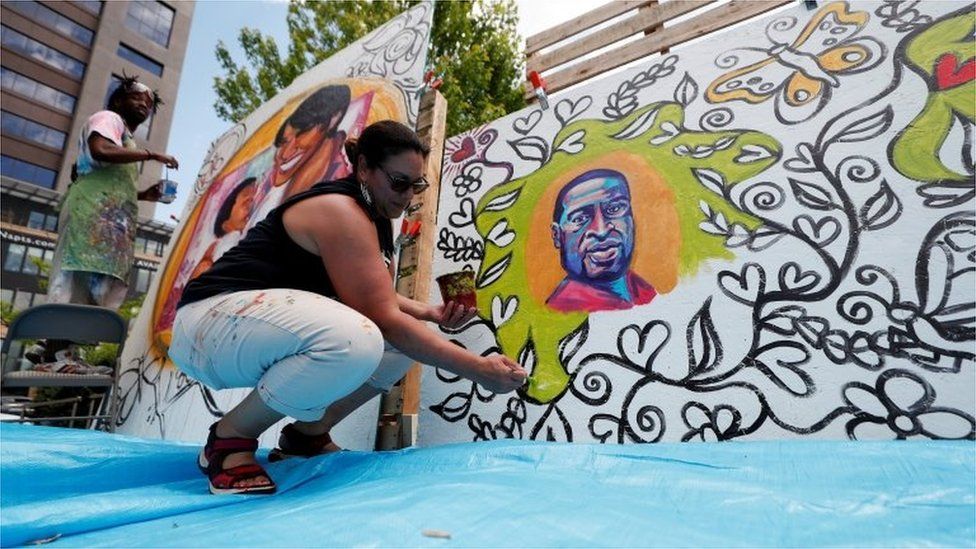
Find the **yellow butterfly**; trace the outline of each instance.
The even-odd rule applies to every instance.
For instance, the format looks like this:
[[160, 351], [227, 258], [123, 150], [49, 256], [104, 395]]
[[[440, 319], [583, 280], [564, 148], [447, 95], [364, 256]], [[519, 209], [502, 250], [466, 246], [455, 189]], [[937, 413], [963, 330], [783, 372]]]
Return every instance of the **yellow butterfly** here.
[[885, 47], [874, 38], [856, 36], [865, 26], [869, 18], [868, 12], [850, 12], [848, 2], [834, 2], [819, 10], [790, 44], [773, 38], [773, 33], [780, 35], [792, 29], [796, 23], [795, 17], [777, 18], [765, 28], [765, 35], [773, 45], [766, 49], [751, 47], [738, 48], [716, 59], [716, 63], [721, 69], [747, 64], [726, 73], [710, 84], [705, 95], [708, 101], [714, 103], [741, 100], [756, 104], [777, 96], [776, 116], [783, 123], [795, 123], [813, 117], [829, 100], [832, 88], [840, 86], [839, 76], [863, 72], [876, 66], [885, 56]]

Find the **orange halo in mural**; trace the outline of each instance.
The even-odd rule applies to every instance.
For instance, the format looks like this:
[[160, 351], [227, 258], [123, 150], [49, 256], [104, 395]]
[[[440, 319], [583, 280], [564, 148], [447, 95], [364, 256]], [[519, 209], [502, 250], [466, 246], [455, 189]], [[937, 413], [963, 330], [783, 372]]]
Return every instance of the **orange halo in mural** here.
[[613, 152], [568, 169], [549, 184], [535, 207], [525, 248], [528, 286], [533, 298], [543, 304], [566, 275], [561, 265], [559, 252], [554, 246], [551, 235], [552, 214], [558, 194], [564, 185], [582, 174], [595, 169], [608, 168], [618, 171], [626, 177], [630, 190], [635, 226], [635, 244], [631, 267], [634, 272], [649, 282], [661, 294], [670, 292], [677, 284], [681, 235], [674, 194], [661, 175], [642, 157], [626, 152]]

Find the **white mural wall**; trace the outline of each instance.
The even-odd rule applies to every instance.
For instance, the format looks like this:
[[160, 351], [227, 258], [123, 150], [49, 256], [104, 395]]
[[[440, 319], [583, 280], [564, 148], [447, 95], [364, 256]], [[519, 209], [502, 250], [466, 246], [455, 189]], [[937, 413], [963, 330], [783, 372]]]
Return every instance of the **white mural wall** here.
[[[500, 351], [518, 359], [533, 375], [518, 394], [495, 395], [444, 371], [424, 371], [420, 444], [505, 438], [618, 443], [667, 441], [794, 438], [974, 438], [976, 330], [976, 230], [973, 129], [976, 106], [976, 51], [972, 3], [940, 1], [822, 2], [813, 10], [797, 5], [644, 62], [635, 67], [550, 98], [550, 110], [533, 106], [449, 140], [445, 152], [434, 275], [473, 270], [480, 318], [446, 337], [482, 354]], [[430, 299], [441, 300], [436, 283]]]
[[[161, 274], [155, 279], [124, 350], [120, 383], [121, 413], [118, 423], [118, 432], [140, 436], [204, 442], [209, 425], [243, 398], [249, 389], [211, 390], [184, 375], [166, 356], [175, 307], [185, 285], [240, 240], [246, 232], [280, 202], [319, 181], [345, 176], [351, 170], [342, 148], [346, 138], [358, 136], [363, 128], [376, 120], [395, 119], [414, 126], [417, 117], [433, 12], [432, 3], [422, 2], [297, 78], [291, 85], [214, 142], [199, 173], [190, 199], [164, 258]], [[338, 425], [333, 434], [338, 444], [352, 449], [371, 449], [375, 438], [378, 398]], [[272, 427], [261, 440], [262, 446], [275, 446], [280, 429]]]

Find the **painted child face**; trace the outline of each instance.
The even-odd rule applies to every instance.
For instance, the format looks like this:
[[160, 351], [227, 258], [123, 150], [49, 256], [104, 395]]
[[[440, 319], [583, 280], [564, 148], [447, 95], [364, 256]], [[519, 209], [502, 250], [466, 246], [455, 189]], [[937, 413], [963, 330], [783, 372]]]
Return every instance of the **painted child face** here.
[[326, 137], [326, 130], [321, 126], [317, 125], [303, 131], [298, 131], [287, 123], [281, 135], [281, 143], [277, 148], [274, 155], [273, 176], [272, 184], [276, 187], [280, 186], [288, 181], [302, 168], [321, 146]]
[[554, 244], [560, 251], [562, 266], [569, 276], [574, 279], [597, 281], [607, 281], [614, 280], [624, 275], [629, 267], [634, 248], [634, 224], [629, 189], [626, 180], [616, 177], [602, 177], [587, 180], [577, 184], [565, 193], [562, 204], [563, 211], [558, 222], [553, 223], [552, 229]]
[[222, 225], [226, 232], [240, 231], [245, 228], [252, 209], [256, 185], [251, 184], [239, 192], [232, 207], [230, 216]]

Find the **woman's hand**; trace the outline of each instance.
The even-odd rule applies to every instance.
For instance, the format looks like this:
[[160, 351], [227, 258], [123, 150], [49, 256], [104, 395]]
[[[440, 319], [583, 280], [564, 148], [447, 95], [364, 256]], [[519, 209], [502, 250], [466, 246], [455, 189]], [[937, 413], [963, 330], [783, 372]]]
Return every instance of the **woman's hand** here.
[[497, 394], [507, 393], [517, 389], [524, 384], [528, 374], [519, 364], [506, 356], [499, 354], [494, 354], [486, 357], [481, 357], [482, 363], [473, 375], [469, 376], [472, 381]]
[[477, 314], [477, 309], [473, 307], [467, 307], [460, 303], [452, 301], [442, 305], [431, 306], [428, 315], [427, 320], [435, 322], [443, 328], [452, 329], [460, 328], [472, 320]]

